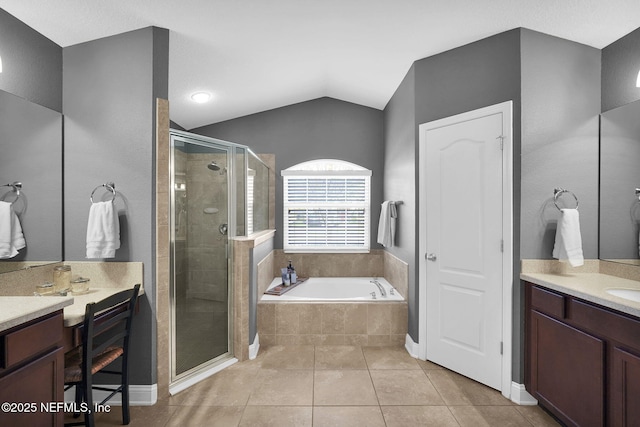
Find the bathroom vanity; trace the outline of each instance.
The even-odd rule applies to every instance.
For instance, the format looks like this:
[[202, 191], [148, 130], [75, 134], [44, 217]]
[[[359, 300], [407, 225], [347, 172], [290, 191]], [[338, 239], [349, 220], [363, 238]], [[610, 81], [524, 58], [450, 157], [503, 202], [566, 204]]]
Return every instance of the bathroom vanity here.
[[[53, 265], [37, 267], [1, 275], [0, 290], [5, 294], [0, 296], [0, 405], [8, 401], [8, 412], [4, 406], [0, 409], [0, 426], [63, 426], [64, 407], [60, 407], [64, 401], [64, 353], [81, 343], [80, 330], [84, 317], [86, 304], [101, 300], [122, 290], [132, 287], [134, 283], [142, 283], [142, 263], [113, 263], [69, 262], [74, 271], [85, 277], [92, 277], [92, 285], [87, 293], [65, 296], [33, 296], [34, 284], [41, 283], [51, 277]], [[102, 316], [106, 318], [112, 314], [107, 310]], [[144, 295], [144, 289], [140, 288], [140, 295]], [[53, 406], [43, 408], [41, 404]]]
[[47, 411], [43, 410], [41, 404], [64, 401], [63, 379], [64, 375], [63, 322], [63, 308], [73, 303], [73, 298], [61, 297], [40, 298], [32, 297], [1, 297], [0, 302], [0, 370], [0, 425], [24, 425], [63, 426], [64, 411], [53, 408]]
[[525, 324], [526, 332], [525, 384], [527, 389], [542, 405], [569, 426], [640, 426], [640, 366], [640, 302], [614, 295], [616, 288], [640, 292], [640, 282], [597, 273], [580, 274], [522, 274], [525, 291]]

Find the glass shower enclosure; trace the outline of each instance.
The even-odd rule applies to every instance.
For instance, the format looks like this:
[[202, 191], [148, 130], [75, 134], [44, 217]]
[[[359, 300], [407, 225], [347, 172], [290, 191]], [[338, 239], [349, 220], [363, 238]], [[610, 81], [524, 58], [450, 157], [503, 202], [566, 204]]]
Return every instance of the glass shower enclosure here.
[[171, 235], [171, 279], [170, 286], [171, 316], [171, 384], [179, 384], [233, 359], [233, 323], [231, 281], [231, 250], [230, 239], [265, 229], [268, 224], [268, 192], [269, 168], [245, 146], [171, 129], [171, 206], [170, 213]]

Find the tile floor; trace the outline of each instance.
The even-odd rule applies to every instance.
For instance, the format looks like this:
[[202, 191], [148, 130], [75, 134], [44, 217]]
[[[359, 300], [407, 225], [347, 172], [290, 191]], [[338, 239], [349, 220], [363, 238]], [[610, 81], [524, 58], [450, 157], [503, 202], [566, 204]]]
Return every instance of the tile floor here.
[[[279, 427], [326, 426], [492, 426], [555, 426], [559, 425], [540, 408], [514, 405], [498, 392], [429, 362], [412, 359], [402, 347], [321, 346], [273, 346], [261, 349], [256, 360], [238, 363], [178, 394], [161, 400], [153, 407], [131, 407], [131, 426], [157, 427], [210, 426], [275, 426]], [[112, 426], [121, 424], [120, 407], [114, 407], [111, 413], [97, 414], [97, 426]]]

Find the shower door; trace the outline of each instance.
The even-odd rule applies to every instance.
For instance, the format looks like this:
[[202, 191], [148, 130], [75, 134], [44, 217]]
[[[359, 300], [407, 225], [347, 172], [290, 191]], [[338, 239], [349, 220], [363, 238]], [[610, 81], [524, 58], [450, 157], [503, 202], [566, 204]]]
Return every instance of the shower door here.
[[232, 318], [229, 287], [229, 238], [235, 227], [234, 213], [229, 212], [232, 186], [232, 147], [211, 141], [210, 139], [172, 130], [171, 135], [171, 237], [171, 282], [170, 286], [171, 306], [171, 384], [188, 379], [233, 357], [232, 340]]

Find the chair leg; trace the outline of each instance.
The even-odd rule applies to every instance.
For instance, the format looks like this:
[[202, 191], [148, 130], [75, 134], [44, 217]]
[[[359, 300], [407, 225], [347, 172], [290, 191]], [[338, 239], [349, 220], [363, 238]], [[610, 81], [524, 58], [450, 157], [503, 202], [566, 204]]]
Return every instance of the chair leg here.
[[[84, 398], [83, 391], [81, 384], [76, 384], [75, 387], [75, 398], [76, 408], [79, 409]], [[73, 417], [76, 418], [80, 417], [80, 412], [74, 412]]]
[[85, 425], [88, 427], [95, 427], [94, 412], [93, 396], [92, 385], [92, 378], [90, 374], [83, 379], [83, 385], [85, 397], [85, 401], [88, 407], [85, 413]]
[[128, 355], [125, 356], [122, 362], [122, 388], [121, 392], [122, 406], [122, 413], [123, 425], [128, 425], [130, 421], [129, 400], [129, 384], [128, 361]]

